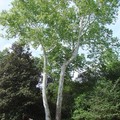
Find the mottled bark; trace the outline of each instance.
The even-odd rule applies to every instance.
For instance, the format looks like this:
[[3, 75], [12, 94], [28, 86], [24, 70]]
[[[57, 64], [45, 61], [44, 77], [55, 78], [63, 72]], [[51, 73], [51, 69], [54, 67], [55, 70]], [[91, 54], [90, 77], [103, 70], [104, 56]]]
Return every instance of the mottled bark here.
[[45, 112], [45, 120], [51, 120], [50, 112], [48, 103], [47, 98], [46, 92], [47, 80], [47, 61], [45, 49], [43, 47], [43, 52], [44, 62], [43, 75], [43, 85], [42, 92], [43, 104]]
[[64, 62], [61, 68], [60, 78], [59, 81], [58, 93], [56, 105], [56, 118], [54, 119], [59, 120], [61, 120], [61, 114], [62, 104], [63, 94], [62, 96], [63, 92], [64, 78], [66, 69], [69, 64], [75, 59], [78, 53], [79, 48], [80, 44], [80, 39], [82, 36], [84, 32], [83, 33], [84, 29], [83, 27], [85, 27], [85, 25], [83, 25], [84, 20], [83, 22], [83, 16], [80, 20], [79, 26], [80, 28], [77, 42], [74, 48], [75, 48], [73, 51], [72, 55], [71, 56], [68, 60]]
[[59, 82], [58, 94], [56, 106], [56, 120], [61, 120], [61, 113], [62, 101], [62, 97], [63, 99], [62, 95], [63, 91], [64, 77], [66, 68], [66, 64], [63, 64], [61, 68], [61, 70]]

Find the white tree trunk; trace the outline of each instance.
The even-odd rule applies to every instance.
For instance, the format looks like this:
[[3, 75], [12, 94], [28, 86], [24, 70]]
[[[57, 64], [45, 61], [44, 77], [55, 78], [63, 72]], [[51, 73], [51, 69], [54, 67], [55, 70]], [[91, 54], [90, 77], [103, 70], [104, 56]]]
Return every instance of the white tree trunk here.
[[66, 69], [70, 62], [72, 62], [73, 59], [74, 61], [74, 59], [77, 55], [79, 47], [79, 41], [78, 44], [72, 56], [69, 60], [64, 63], [63, 64], [61, 68], [61, 70], [59, 82], [58, 93], [56, 105], [56, 120], [61, 120], [61, 114], [62, 104], [63, 94], [62, 96], [63, 93], [64, 79]]
[[56, 120], [61, 120], [61, 113], [62, 103], [63, 95], [62, 97], [63, 92], [64, 78], [66, 69], [69, 64], [70, 63], [75, 59], [78, 53], [79, 47], [79, 39], [78, 42], [76, 46], [76, 48], [73, 53], [70, 59], [64, 63], [63, 64], [61, 68], [61, 70], [59, 82], [58, 93], [56, 107]]
[[45, 112], [45, 120], [51, 120], [50, 112], [48, 103], [47, 98], [46, 90], [47, 82], [47, 67], [46, 69], [47, 65], [47, 61], [45, 49], [43, 48], [44, 62], [43, 75], [43, 85], [42, 92], [43, 104]]
[[46, 72], [43, 72], [43, 87], [42, 92], [43, 104], [45, 111], [45, 120], [51, 120], [50, 112], [48, 102], [47, 100], [46, 89], [47, 76]]
[[61, 113], [62, 101], [62, 97], [63, 99], [62, 95], [63, 91], [64, 77], [66, 69], [66, 64], [63, 64], [61, 68], [61, 70], [59, 82], [58, 94], [56, 106], [56, 120], [61, 120]]
[[72, 54], [70, 58], [70, 59], [63, 63], [62, 68], [61, 66], [61, 70], [59, 82], [58, 93], [56, 105], [56, 120], [61, 120], [61, 114], [62, 104], [63, 94], [62, 96], [63, 92], [64, 78], [66, 69], [69, 64], [75, 59], [78, 53], [79, 48], [80, 44], [80, 39], [84, 33], [83, 30], [84, 32], [84, 27], [85, 27], [87, 26], [83, 25], [84, 21], [83, 20], [83, 16], [80, 20], [79, 24], [80, 30], [79, 31], [78, 40], [76, 46], [74, 48], [76, 49], [74, 49]]

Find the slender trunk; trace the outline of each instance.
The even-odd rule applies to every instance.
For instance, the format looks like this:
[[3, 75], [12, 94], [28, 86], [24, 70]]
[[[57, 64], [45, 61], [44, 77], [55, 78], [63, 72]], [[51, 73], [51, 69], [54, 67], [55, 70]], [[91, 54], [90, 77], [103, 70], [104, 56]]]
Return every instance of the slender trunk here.
[[56, 107], [56, 120], [61, 120], [61, 115], [62, 101], [63, 95], [62, 97], [63, 90], [64, 78], [66, 69], [69, 64], [70, 63], [75, 59], [78, 53], [79, 47], [79, 43], [80, 45], [79, 41], [79, 39], [76, 46], [76, 48], [73, 53], [70, 59], [64, 63], [63, 64], [61, 68], [61, 70], [59, 82], [58, 93]]
[[61, 70], [59, 82], [58, 93], [56, 107], [56, 120], [61, 120], [61, 115], [62, 101], [63, 95], [62, 97], [63, 92], [63, 88], [64, 80], [65, 72], [67, 67], [76, 57], [77, 56], [80, 44], [80, 38], [81, 38], [83, 34], [82, 30], [83, 32], [83, 17], [80, 21], [79, 26], [80, 28], [78, 36], [78, 40], [74, 50], [70, 58], [70, 59], [63, 63], [62, 68], [61, 66]]
[[64, 63], [63, 64], [61, 68], [60, 78], [59, 81], [58, 94], [56, 106], [56, 120], [61, 120], [61, 113], [62, 101], [63, 95], [62, 97], [63, 90], [64, 78], [66, 69], [70, 62], [71, 63], [74, 59], [75, 58], [76, 58], [78, 52], [79, 46], [79, 39], [78, 42], [76, 46], [76, 48], [73, 53], [70, 59]]
[[56, 105], [56, 118], [54, 119], [59, 120], [61, 120], [61, 115], [62, 101], [63, 95], [62, 97], [63, 90], [64, 80], [65, 72], [67, 67], [76, 57], [77, 56], [80, 44], [80, 39], [81, 39], [83, 35], [86, 31], [90, 24], [91, 24], [95, 21], [93, 20], [94, 21], [90, 22], [90, 17], [87, 18], [89, 19], [87, 19], [83, 17], [82, 16], [79, 22], [79, 28], [78, 39], [76, 44], [74, 48], [75, 48], [73, 51], [73, 52], [70, 58], [65, 62], [63, 64], [61, 68], [61, 70], [59, 82], [58, 93]]
[[43, 73], [43, 85], [42, 92], [43, 104], [45, 112], [45, 120], [51, 120], [50, 112], [48, 103], [47, 98], [46, 92], [47, 80], [47, 73], [46, 71], [47, 63], [46, 53], [43, 47], [44, 60], [44, 64]]
[[63, 86], [64, 82], [64, 78], [66, 67], [67, 67], [66, 64], [63, 64], [61, 68], [61, 70], [59, 82], [58, 94], [56, 106], [56, 120], [61, 120], [61, 114], [62, 100]]

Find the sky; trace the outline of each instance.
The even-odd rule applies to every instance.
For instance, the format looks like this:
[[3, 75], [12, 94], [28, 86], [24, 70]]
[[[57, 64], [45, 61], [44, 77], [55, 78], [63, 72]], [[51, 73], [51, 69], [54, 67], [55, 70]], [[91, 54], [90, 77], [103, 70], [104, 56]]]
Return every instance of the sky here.
[[[11, 40], [9, 41], [0, 37], [0, 50], [2, 50], [6, 48], [6, 47], [10, 47], [13, 42], [15, 41], [13, 40]], [[11, 7], [10, 4], [12, 0], [0, 0], [0, 12], [3, 10], [7, 10]], [[0, 34], [3, 33], [2, 29], [1, 31], [0, 29]], [[1, 25], [0, 28], [1, 30]]]
[[[113, 36], [116, 37], [120, 38], [120, 8], [119, 10], [118, 17], [115, 24], [109, 26], [109, 28], [113, 30]], [[6, 48], [9, 48], [15, 40], [14, 39], [8, 40], [4, 39], [0, 37], [0, 51], [1, 51]], [[0, 12], [3, 10], [7, 10], [11, 7], [10, 3], [14, 0], [0, 0]], [[34, 56], [38, 56], [40, 49], [39, 47], [38, 50], [34, 50], [32, 47], [32, 50], [30, 51], [32, 51]], [[0, 34], [3, 33], [2, 29], [1, 31], [0, 29]], [[1, 25], [0, 28], [1, 30]]]
[[[0, 51], [4, 50], [6, 48], [10, 48], [11, 46], [15, 41], [15, 39], [12, 39], [8, 40], [1, 37], [0, 38]], [[2, 10], [9, 10], [11, 7], [11, 2], [14, 0], [0, 0], [0, 12], [2, 12]], [[41, 48], [39, 47], [36, 51], [34, 48], [30, 47], [31, 49], [32, 55], [36, 57], [40, 54]], [[3, 29], [2, 31], [1, 28], [3, 27], [0, 26], [0, 34], [4, 33]]]

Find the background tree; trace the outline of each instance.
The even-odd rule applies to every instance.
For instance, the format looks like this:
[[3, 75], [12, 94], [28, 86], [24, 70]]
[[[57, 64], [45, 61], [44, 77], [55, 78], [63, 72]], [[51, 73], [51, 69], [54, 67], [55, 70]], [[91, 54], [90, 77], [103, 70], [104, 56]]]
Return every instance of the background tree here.
[[[94, 80], [96, 77], [95, 84], [92, 85], [92, 89], [85, 92], [79, 94], [75, 99], [75, 104], [73, 108], [74, 108], [73, 117], [74, 120], [113, 120], [119, 120], [120, 118], [120, 99], [120, 78], [119, 69], [120, 71], [119, 64], [120, 62], [117, 55], [110, 49], [103, 54], [101, 55], [100, 62], [100, 66], [98, 63], [98, 71], [96, 72], [99, 72], [96, 76], [92, 78]], [[88, 81], [90, 81], [90, 77], [88, 77]], [[90, 68], [93, 69], [95, 68]]]
[[112, 83], [112, 81], [103, 79], [104, 80], [99, 80], [96, 85], [93, 91], [92, 92], [88, 92], [80, 95], [76, 98], [75, 103], [75, 109], [73, 115], [73, 119], [76, 120], [119, 120], [120, 118], [120, 111], [119, 113], [120, 107], [119, 109], [120, 105], [120, 92], [119, 85], [120, 87], [120, 82], [119, 78], [115, 83]]
[[41, 94], [37, 88], [35, 87], [38, 81], [40, 73], [40, 70], [35, 66], [35, 62], [30, 52], [28, 46], [27, 48], [22, 45], [16, 43], [12, 45], [11, 52], [0, 52], [3, 54], [4, 58], [5, 59], [1, 58], [0, 57], [0, 61], [2, 59], [2, 62], [0, 62], [0, 119], [8, 120], [15, 120], [22, 119], [22, 115], [23, 113], [26, 114], [32, 118], [37, 120], [44, 119], [44, 115], [42, 103], [42, 99]]

